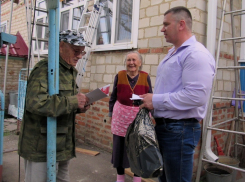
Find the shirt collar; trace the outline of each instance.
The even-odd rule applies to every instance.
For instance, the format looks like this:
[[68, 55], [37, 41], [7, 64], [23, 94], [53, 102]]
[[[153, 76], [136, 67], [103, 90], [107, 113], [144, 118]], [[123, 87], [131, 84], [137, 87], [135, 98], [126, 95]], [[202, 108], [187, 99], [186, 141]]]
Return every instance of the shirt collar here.
[[191, 45], [196, 42], [196, 39], [194, 34], [193, 36], [192, 36], [183, 43], [180, 47], [188, 46]]
[[72, 69], [71, 68], [76, 71], [77, 71], [76, 68], [71, 65], [69, 65], [60, 55], [59, 58], [59, 62], [68, 69]]
[[[183, 43], [176, 51], [176, 52], [183, 47], [186, 47], [191, 45], [196, 42], [196, 38], [194, 34], [193, 36], [192, 36]], [[175, 50], [175, 47], [173, 47], [168, 51], [171, 52]]]

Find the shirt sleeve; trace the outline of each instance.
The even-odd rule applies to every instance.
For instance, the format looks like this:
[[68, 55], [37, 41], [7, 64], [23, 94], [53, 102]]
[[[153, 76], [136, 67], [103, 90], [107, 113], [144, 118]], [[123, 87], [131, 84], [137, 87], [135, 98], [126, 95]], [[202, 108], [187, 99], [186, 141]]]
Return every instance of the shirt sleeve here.
[[113, 90], [111, 94], [111, 96], [109, 102], [109, 112], [108, 116], [111, 117], [112, 117], [113, 108], [115, 103], [117, 100], [117, 89], [118, 77], [118, 73], [115, 77], [113, 86]]
[[175, 92], [171, 92], [162, 94], [154, 94], [152, 99], [153, 103], [153, 107], [156, 109], [161, 109], [161, 108], [169, 110], [187, 110], [198, 107], [202, 106], [206, 103], [209, 98], [210, 92], [211, 92], [212, 82], [215, 72], [215, 65], [214, 60], [211, 56], [204, 52], [196, 52], [189, 54], [186, 58], [183, 63], [182, 82], [183, 88]]
[[43, 66], [34, 69], [31, 74], [28, 80], [28, 83], [26, 97], [26, 110], [31, 113], [49, 117], [57, 117], [64, 114], [68, 114], [77, 110], [78, 106], [78, 102], [76, 96], [61, 96], [57, 94], [50, 96], [48, 92], [47, 70], [47, 67]]

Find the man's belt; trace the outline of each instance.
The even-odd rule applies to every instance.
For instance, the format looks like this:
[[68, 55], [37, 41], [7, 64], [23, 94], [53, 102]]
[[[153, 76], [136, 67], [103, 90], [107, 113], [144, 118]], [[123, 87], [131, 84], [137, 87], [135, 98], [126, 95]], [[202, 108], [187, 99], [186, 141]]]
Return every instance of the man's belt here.
[[198, 122], [198, 120], [194, 118], [179, 119], [175, 119], [165, 118], [161, 117], [163, 118], [154, 118], [157, 125], [160, 125], [166, 123], [172, 123], [180, 121], [186, 122], [184, 121], [194, 122]]

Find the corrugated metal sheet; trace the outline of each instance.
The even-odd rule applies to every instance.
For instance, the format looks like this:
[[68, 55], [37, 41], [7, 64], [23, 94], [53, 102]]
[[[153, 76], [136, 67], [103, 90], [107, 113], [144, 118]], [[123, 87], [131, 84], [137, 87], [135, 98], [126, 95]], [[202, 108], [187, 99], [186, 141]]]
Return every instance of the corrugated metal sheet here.
[[[17, 35], [17, 40], [15, 44], [10, 44], [9, 49], [9, 56], [14, 57], [20, 57], [27, 58], [28, 56], [28, 48], [24, 40], [19, 32], [17, 32], [16, 37]], [[0, 50], [0, 55], [5, 56], [6, 56], [7, 46], [8, 45], [3, 44], [3, 45]]]

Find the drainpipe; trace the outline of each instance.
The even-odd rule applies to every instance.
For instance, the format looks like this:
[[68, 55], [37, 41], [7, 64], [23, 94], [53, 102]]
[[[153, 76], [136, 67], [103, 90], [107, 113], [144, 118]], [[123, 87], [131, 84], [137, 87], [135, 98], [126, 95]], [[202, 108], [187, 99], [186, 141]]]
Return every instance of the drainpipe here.
[[[208, 8], [207, 13], [208, 11], [207, 29], [207, 44], [206, 46], [207, 48], [213, 56], [215, 59], [215, 47], [216, 33], [217, 9], [217, 0], [209, 0], [208, 3]], [[205, 146], [204, 156], [208, 159], [213, 161], [217, 161], [218, 159], [218, 157], [212, 152], [211, 147], [211, 136], [212, 136], [211, 132], [212, 132], [211, 130], [207, 130], [206, 147]], [[209, 121], [208, 126], [211, 126], [212, 124], [212, 114], [211, 112]], [[212, 112], [212, 110], [210, 111]], [[204, 126], [204, 123], [203, 124]]]
[[3, 137], [4, 133], [4, 95], [0, 89], [0, 182], [2, 182], [2, 173], [3, 165], [2, 167], [3, 163], [3, 139], [4, 135]]
[[[6, 95], [6, 84], [7, 72], [8, 64], [9, 50], [9, 44], [7, 44], [6, 56], [5, 65], [5, 70], [4, 81], [4, 85], [3, 92], [5, 98]], [[8, 31], [10, 35], [11, 31], [12, 16], [13, 8], [13, 0], [11, 2], [10, 20], [9, 23], [9, 31]]]
[[213, 56], [215, 59], [215, 49], [216, 31], [216, 23], [217, 19], [213, 17], [217, 17], [217, 0], [209, 0], [208, 3], [208, 8], [207, 13], [208, 11], [207, 26], [207, 36], [206, 47]]
[[[3, 140], [4, 128], [3, 130], [4, 124], [4, 116], [2, 120], [2, 115], [4, 115], [4, 110], [2, 109], [2, 105], [4, 105], [2, 101], [3, 95], [2, 91], [0, 89], [0, 101], [1, 101], [0, 105], [1, 103], [0, 108], [0, 182], [2, 181], [2, 168], [3, 160], [2, 162], [3, 158]], [[0, 2], [0, 26], [1, 24], [1, 0]]]
[[[206, 116], [203, 120], [202, 145], [199, 156], [197, 172], [195, 182], [199, 182], [200, 180], [202, 165], [202, 156], [205, 156], [207, 160], [213, 161], [217, 161], [218, 157], [212, 152], [211, 147], [211, 130], [204, 129], [205, 127], [213, 125], [212, 124], [212, 113], [213, 107], [212, 103], [209, 102], [207, 108], [208, 106], [208, 112], [207, 110]], [[207, 39], [206, 46], [207, 48], [213, 56], [214, 58], [215, 56], [215, 50], [216, 30], [217, 4], [217, 0], [209, 0], [208, 3], [208, 8], [207, 13], [208, 11], [207, 24]], [[214, 89], [212, 87], [211, 94], [215, 93], [214, 92]], [[212, 97], [212, 95], [210, 95], [210, 97], [209, 101], [211, 101]], [[205, 148], [204, 145], [203, 145], [205, 142]]]

